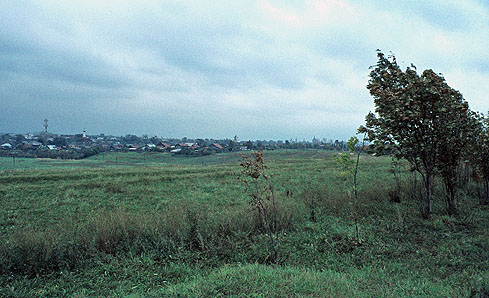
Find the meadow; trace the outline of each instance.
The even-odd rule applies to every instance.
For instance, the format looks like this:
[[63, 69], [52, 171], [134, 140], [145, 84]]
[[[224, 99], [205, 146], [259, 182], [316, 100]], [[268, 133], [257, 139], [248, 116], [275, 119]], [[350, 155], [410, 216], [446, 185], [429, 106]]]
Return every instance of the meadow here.
[[[249, 206], [250, 199], [238, 178], [241, 174], [240, 157], [234, 153], [188, 158], [159, 153], [108, 153], [74, 161], [38, 159], [0, 158], [0, 297], [116, 297], [474, 297], [487, 297], [489, 290], [489, 208], [479, 205], [474, 185], [470, 183], [459, 192], [459, 203], [465, 206], [456, 217], [446, 215], [441, 184], [436, 185], [432, 220], [421, 220], [416, 200], [411, 198], [411, 176], [406, 165], [401, 172], [401, 203], [390, 202], [388, 194], [395, 186], [390, 157], [361, 156], [358, 180], [359, 199], [354, 203], [348, 193], [351, 183], [344, 178], [332, 152], [290, 150], [265, 152], [265, 159], [277, 197], [278, 207], [278, 259], [271, 264], [268, 260], [267, 239], [256, 212]], [[351, 210], [358, 214], [360, 243], [356, 242]]]

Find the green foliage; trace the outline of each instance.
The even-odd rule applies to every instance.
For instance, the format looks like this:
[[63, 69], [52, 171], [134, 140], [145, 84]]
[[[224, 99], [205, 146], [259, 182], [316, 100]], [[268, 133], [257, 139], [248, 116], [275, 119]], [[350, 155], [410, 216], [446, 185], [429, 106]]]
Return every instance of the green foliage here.
[[354, 161], [351, 157], [349, 153], [339, 153], [334, 156], [335, 161], [340, 165], [341, 172], [340, 175], [347, 180], [351, 180], [354, 172]]
[[[431, 214], [433, 179], [436, 170], [445, 178], [445, 182], [454, 192], [456, 171], [463, 149], [470, 139], [471, 129], [476, 123], [467, 103], [460, 92], [449, 87], [442, 75], [436, 73], [432, 70], [425, 70], [420, 76], [413, 65], [404, 71], [399, 67], [394, 56], [387, 57], [379, 51], [377, 65], [372, 69], [367, 87], [374, 99], [375, 109], [376, 114], [370, 112], [366, 117], [366, 126], [364, 130], [377, 150], [391, 153], [400, 158], [406, 159], [417, 172], [421, 173], [425, 189], [424, 199], [420, 202], [420, 210], [424, 218], [429, 218]], [[452, 201], [453, 208], [457, 205]]]
[[469, 144], [469, 148], [466, 152], [466, 157], [469, 161], [473, 169], [473, 178], [479, 183], [484, 185], [484, 191], [479, 193], [479, 199], [481, 204], [485, 205], [489, 205], [489, 119], [483, 115], [478, 115], [478, 123], [473, 129], [472, 141]]
[[348, 140], [347, 145], [348, 150], [352, 153], [355, 152], [355, 147], [359, 141], [357, 137], [355, 136], [353, 136]]
[[[341, 171], [341, 176], [348, 180], [353, 180], [353, 177], [355, 173], [356, 168], [355, 161], [350, 157], [352, 156], [348, 153], [339, 153], [335, 155], [335, 161], [340, 165]], [[355, 153], [355, 149], [357, 144], [358, 144], [358, 139], [356, 136], [352, 136], [348, 141], [346, 145], [350, 153]]]

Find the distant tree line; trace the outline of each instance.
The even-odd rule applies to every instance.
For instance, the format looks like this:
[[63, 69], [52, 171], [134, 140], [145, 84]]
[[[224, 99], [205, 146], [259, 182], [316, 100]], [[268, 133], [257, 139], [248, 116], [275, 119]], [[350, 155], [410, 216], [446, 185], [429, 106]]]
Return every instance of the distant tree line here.
[[90, 148], [82, 148], [75, 150], [56, 150], [42, 149], [17, 151], [12, 151], [0, 150], [0, 156], [7, 157], [11, 156], [29, 158], [41, 158], [64, 159], [81, 159], [89, 157], [100, 153], [100, 149], [97, 147], [92, 147]]

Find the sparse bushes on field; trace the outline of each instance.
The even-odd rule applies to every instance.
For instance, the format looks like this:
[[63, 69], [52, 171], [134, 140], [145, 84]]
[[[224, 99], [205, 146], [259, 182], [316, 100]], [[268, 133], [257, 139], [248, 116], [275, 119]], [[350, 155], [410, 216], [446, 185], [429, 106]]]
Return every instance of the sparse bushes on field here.
[[[16, 272], [30, 275], [78, 267], [88, 261], [108, 254], [120, 257], [142, 253], [152, 252], [159, 255], [160, 259], [172, 261], [174, 257], [185, 258], [185, 254], [194, 253], [205, 257], [231, 261], [247, 261], [270, 262], [268, 247], [269, 236], [261, 213], [257, 212], [245, 200], [224, 208], [209, 205], [194, 199], [186, 201], [176, 201], [168, 204], [163, 210], [143, 214], [118, 208], [111, 211], [96, 212], [84, 222], [76, 218], [43, 231], [29, 229], [19, 230], [0, 244], [0, 273]], [[276, 192], [275, 206], [268, 200], [262, 202], [264, 208], [273, 208], [273, 227], [274, 239], [278, 241], [286, 234], [302, 229], [307, 220], [312, 220], [311, 215], [313, 211], [318, 224], [330, 217], [347, 218], [350, 212], [350, 202], [343, 182], [337, 179], [326, 184], [310, 185], [302, 185], [302, 189], [294, 190], [295, 195], [287, 195], [285, 191]], [[362, 224], [365, 217], [385, 218], [385, 214], [391, 214], [389, 225], [395, 230], [404, 230], [408, 219], [412, 216], [416, 209], [412, 200], [401, 200], [402, 205], [385, 204], [389, 198], [388, 194], [392, 181], [379, 177], [368, 177], [360, 171], [362, 181], [371, 179], [362, 189], [362, 194], [356, 203], [355, 210]], [[409, 182], [408, 174], [405, 170], [400, 179], [400, 194], [402, 198], [407, 197], [412, 187]], [[354, 241], [354, 231], [346, 229], [341, 241], [329, 235], [326, 240], [333, 243], [340, 241], [345, 245]], [[98, 186], [113, 194], [118, 188], [112, 189], [112, 183], [103, 183]], [[476, 188], [467, 188], [467, 195], [472, 196], [476, 194]], [[439, 186], [435, 191], [435, 196], [442, 196], [442, 190]], [[287, 253], [280, 252], [280, 260], [287, 257]], [[367, 166], [370, 158], [366, 158]]]
[[[68, 296], [81, 288], [91, 287], [91, 292], [77, 292], [83, 295], [115, 295], [164, 296], [168, 293], [206, 295], [240, 290], [242, 285], [251, 288], [260, 287], [266, 275], [273, 279], [274, 268], [283, 269], [282, 282], [272, 287], [274, 291], [284, 288], [282, 293], [302, 293], [287, 288], [290, 283], [289, 267], [308, 268], [317, 276], [326, 269], [349, 278], [348, 282], [359, 282], [357, 292], [370, 296], [442, 296], [464, 297], [473, 290], [477, 293], [485, 293], [488, 282], [479, 280], [487, 268], [487, 245], [483, 228], [487, 223], [486, 210], [472, 199], [478, 195], [476, 185], [471, 181], [460, 191], [461, 203], [470, 206], [457, 217], [444, 216], [443, 185], [438, 179], [435, 184], [433, 221], [424, 221], [417, 217], [417, 201], [408, 199], [412, 189], [411, 174], [403, 165], [399, 174], [401, 203], [389, 204], [389, 191], [394, 187], [394, 178], [389, 172], [389, 158], [363, 155], [358, 174], [361, 188], [355, 207], [362, 233], [362, 246], [356, 245], [355, 229], [351, 222], [350, 203], [347, 191], [352, 187], [336, 174], [337, 167], [328, 154], [329, 163], [319, 159], [312, 160], [274, 161], [269, 164], [275, 186], [276, 229], [280, 243], [277, 265], [268, 266], [256, 265], [269, 263], [268, 236], [261, 217], [249, 202], [236, 178], [239, 169], [236, 164], [219, 167], [179, 168], [169, 176], [167, 170], [145, 169], [89, 173], [62, 170], [51, 173], [8, 173], [3, 177], [0, 191], [2, 202], [6, 208], [2, 210], [4, 234], [0, 245], [0, 296], [62, 296], [65, 290]], [[19, 209], [12, 217], [12, 206], [33, 207], [28, 202], [33, 202], [37, 208], [60, 208], [51, 213], [44, 209], [42, 215], [27, 223]], [[123, 278], [126, 289], [116, 293], [112, 287]], [[444, 292], [433, 292], [434, 285], [442, 287]], [[379, 273], [372, 286], [372, 271]], [[47, 214], [53, 215], [53, 220], [43, 221]], [[418, 289], [431, 280], [430, 288]], [[33, 187], [25, 191], [24, 186], [26, 182]], [[53, 292], [37, 292], [42, 287]], [[316, 293], [329, 293], [329, 287]], [[255, 277], [257, 283], [245, 284]], [[249, 268], [244, 271], [238, 270], [241, 265]], [[93, 279], [100, 272], [104, 278]], [[295, 284], [302, 288], [302, 279]], [[235, 282], [225, 282], [230, 276]], [[76, 289], [70, 288], [76, 279]], [[325, 283], [322, 279], [314, 287]], [[317, 220], [312, 220], [312, 210]]]

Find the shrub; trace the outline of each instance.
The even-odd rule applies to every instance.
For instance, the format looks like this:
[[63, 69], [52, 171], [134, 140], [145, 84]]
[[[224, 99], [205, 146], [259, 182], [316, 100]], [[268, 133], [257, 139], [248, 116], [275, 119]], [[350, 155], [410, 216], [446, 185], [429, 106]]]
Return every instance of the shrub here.
[[240, 165], [242, 168], [242, 172], [239, 178], [243, 183], [246, 191], [251, 199], [250, 202], [252, 208], [256, 210], [259, 219], [268, 237], [269, 262], [273, 263], [277, 259], [278, 253], [277, 240], [278, 236], [277, 207], [276, 199], [274, 190], [270, 175], [266, 173], [267, 167], [264, 161], [264, 155], [262, 149], [249, 156], [241, 155], [242, 161]]

